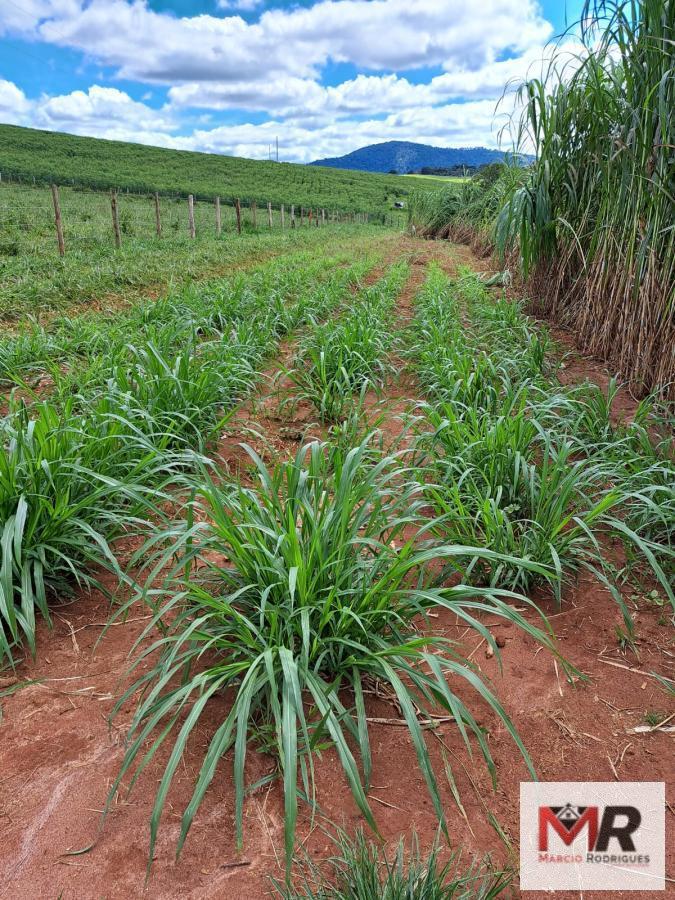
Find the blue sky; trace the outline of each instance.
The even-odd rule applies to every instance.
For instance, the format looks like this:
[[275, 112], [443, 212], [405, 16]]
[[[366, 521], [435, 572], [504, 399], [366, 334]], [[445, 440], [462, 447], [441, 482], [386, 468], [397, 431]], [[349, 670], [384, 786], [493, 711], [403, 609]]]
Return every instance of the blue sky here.
[[500, 121], [514, 107], [511, 99], [503, 100], [495, 119], [495, 107], [507, 84], [515, 84], [528, 74], [537, 75], [550, 52], [550, 40], [579, 18], [581, 0], [486, 0], [472, 4], [459, 0], [155, 0], [2, 0], [0, 7], [0, 122], [183, 148], [263, 158], [278, 134], [283, 159], [304, 162], [318, 157], [338, 155], [379, 140], [416, 140], [441, 146], [498, 146]]

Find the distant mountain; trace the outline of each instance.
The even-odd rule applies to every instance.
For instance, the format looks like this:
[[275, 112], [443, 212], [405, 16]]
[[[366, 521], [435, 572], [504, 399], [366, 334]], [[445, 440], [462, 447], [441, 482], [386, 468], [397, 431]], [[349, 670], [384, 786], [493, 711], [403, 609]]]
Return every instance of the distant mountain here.
[[448, 168], [455, 166], [466, 166], [477, 167], [504, 159], [505, 153], [481, 147], [467, 148], [441, 148], [405, 141], [389, 141], [364, 147], [340, 157], [322, 159], [309, 163], [312, 165], [379, 173], [394, 171], [400, 174], [417, 171], [423, 167]]

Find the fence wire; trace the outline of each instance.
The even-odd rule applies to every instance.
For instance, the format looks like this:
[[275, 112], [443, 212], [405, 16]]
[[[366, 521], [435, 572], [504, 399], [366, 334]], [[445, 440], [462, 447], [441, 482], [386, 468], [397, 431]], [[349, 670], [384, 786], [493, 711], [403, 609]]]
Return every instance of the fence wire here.
[[[47, 186], [11, 183], [4, 179], [0, 183], [0, 255], [13, 256], [38, 253], [57, 246], [54, 205], [51, 188]], [[188, 197], [133, 193], [120, 190], [116, 194], [120, 242], [171, 239], [191, 239]], [[110, 192], [74, 187], [58, 187], [58, 197], [65, 250], [92, 251], [116, 242]], [[240, 205], [240, 227], [243, 232], [278, 230], [284, 227], [319, 227], [345, 221], [375, 224], [396, 224], [398, 217], [385, 214], [347, 213], [343, 211], [286, 204], [271, 207], [271, 223], [267, 204], [243, 201]], [[223, 239], [238, 232], [235, 198], [220, 197], [220, 236], [217, 227], [216, 199], [193, 199], [195, 238], [200, 239]], [[157, 232], [156, 207], [159, 203], [160, 236]]]

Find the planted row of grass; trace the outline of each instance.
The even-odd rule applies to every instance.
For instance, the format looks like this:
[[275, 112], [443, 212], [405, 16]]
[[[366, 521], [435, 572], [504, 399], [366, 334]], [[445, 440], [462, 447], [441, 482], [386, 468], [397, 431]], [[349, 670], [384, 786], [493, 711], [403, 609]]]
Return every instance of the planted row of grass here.
[[203, 451], [234, 404], [254, 384], [260, 364], [288, 329], [329, 310], [349, 293], [349, 288], [373, 263], [368, 260], [330, 272], [338, 259], [328, 259], [305, 272], [306, 258], [273, 263], [252, 277], [206, 286], [204, 291], [134, 308], [123, 320], [74, 322], [40, 334], [50, 349], [63, 355], [52, 357], [53, 386], [49, 399], [10, 397], [8, 414], [0, 423], [0, 513], [2, 524], [0, 575], [0, 664], [15, 664], [24, 646], [33, 652], [37, 614], [49, 621], [49, 601], [81, 585], [100, 585], [93, 571], [101, 565], [121, 576], [110, 542], [161, 514], [164, 491], [178, 473], [194, 464], [194, 450]]
[[344, 299], [351, 284], [356, 283], [373, 262], [367, 258], [352, 267], [332, 269], [342, 259], [333, 257], [311, 264], [305, 254], [276, 264], [248, 279], [242, 278], [181, 299], [179, 307], [142, 309], [151, 319], [140, 324], [138, 341], [123, 343], [126, 333], [122, 333], [118, 354], [96, 354], [94, 365], [84, 372], [72, 371], [65, 377], [55, 376], [59, 394], [76, 391], [88, 397], [120, 398], [132, 407], [142, 429], [152, 430], [163, 447], [191, 446], [203, 449], [217, 434], [236, 403], [253, 385], [263, 362], [284, 335], [310, 321], [324, 316]]
[[342, 422], [354, 405], [354, 395], [362, 393], [371, 388], [380, 389], [390, 368], [388, 356], [394, 341], [390, 326], [391, 314], [396, 298], [409, 273], [409, 266], [404, 262], [399, 262], [390, 268], [385, 277], [361, 293], [357, 301], [346, 314], [338, 319], [331, 319], [322, 324], [314, 323], [300, 344], [291, 369], [286, 373], [292, 384], [291, 406], [306, 400], [313, 406], [321, 422], [334, 424]]
[[[521, 305], [505, 299], [494, 300], [476, 277], [466, 274], [454, 284], [438, 269], [433, 269], [419, 296], [409, 355], [429, 396], [418, 423], [419, 446], [425, 453], [436, 518], [432, 529], [441, 537], [478, 549], [464, 574], [475, 583], [528, 591], [543, 579], [561, 600], [564, 585], [587, 569], [611, 590], [631, 628], [631, 621], [618, 586], [632, 571], [608, 562], [606, 539], [620, 539], [631, 563], [647, 567], [674, 605], [672, 586], [675, 516], [673, 466], [665, 442], [654, 443], [647, 429], [650, 404], [644, 403], [631, 425], [613, 426], [610, 413], [611, 399], [591, 384], [565, 389], [548, 369], [550, 339], [523, 314]], [[543, 573], [517, 564], [488, 561], [479, 554], [484, 546], [546, 567]], [[471, 324], [461, 323], [465, 311]]]
[[[307, 318], [312, 314], [311, 305], [318, 303], [318, 296], [306, 296], [302, 304], [288, 303], [329, 277], [332, 266], [347, 265], [349, 254], [338, 252], [318, 260], [309, 250], [289, 254], [262, 265], [249, 273], [197, 283], [175, 290], [155, 301], [141, 301], [127, 308], [104, 315], [97, 311], [55, 318], [47, 326], [34, 322], [25, 324], [16, 335], [7, 335], [0, 342], [0, 384], [29, 386], [45, 374], [57, 379], [66, 370], [81, 370], [96, 367], [106, 374], [127, 349], [150, 343], [163, 352], [175, 348], [188, 341], [228, 338], [233, 328], [255, 317], [258, 327], [262, 316], [269, 316], [275, 327], [287, 330], [295, 327], [307, 308]], [[372, 264], [365, 253], [365, 266]]]

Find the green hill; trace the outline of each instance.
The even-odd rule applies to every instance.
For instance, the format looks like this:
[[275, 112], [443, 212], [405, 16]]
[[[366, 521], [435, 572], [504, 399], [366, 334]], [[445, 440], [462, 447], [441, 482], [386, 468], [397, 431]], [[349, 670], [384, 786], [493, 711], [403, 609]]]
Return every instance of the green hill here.
[[262, 161], [219, 155], [167, 149], [0, 124], [0, 171], [4, 180], [8, 177], [101, 189], [114, 187], [142, 193], [158, 191], [163, 194], [194, 194], [198, 200], [220, 195], [224, 200], [238, 197], [243, 201], [255, 200], [259, 205], [268, 203], [379, 213], [391, 208], [394, 201], [404, 199], [413, 186], [395, 176], [336, 170], [322, 167]]

